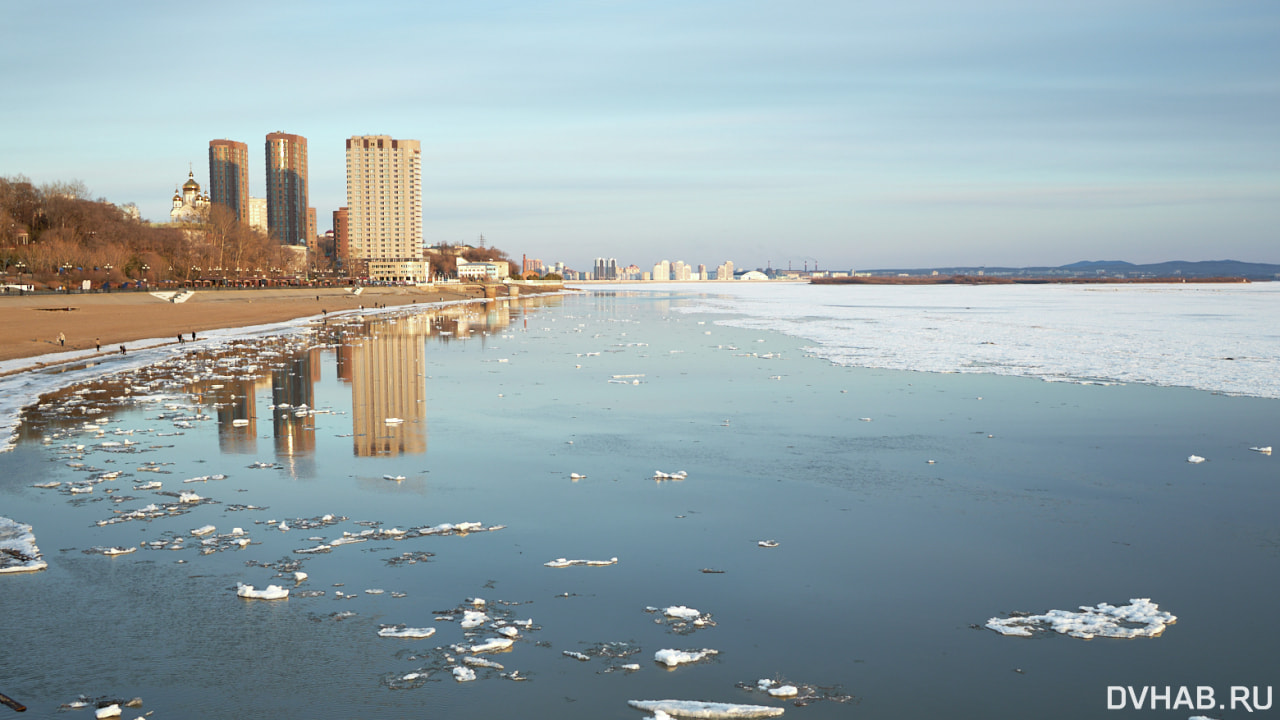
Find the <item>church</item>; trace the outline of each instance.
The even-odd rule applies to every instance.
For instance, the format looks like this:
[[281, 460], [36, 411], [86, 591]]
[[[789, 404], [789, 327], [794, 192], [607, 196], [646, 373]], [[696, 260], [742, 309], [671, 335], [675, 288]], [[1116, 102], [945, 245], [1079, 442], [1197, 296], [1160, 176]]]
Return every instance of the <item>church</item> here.
[[180, 192], [175, 189], [170, 216], [172, 223], [202, 223], [207, 217], [207, 210], [210, 204], [209, 194], [201, 194], [201, 189], [199, 183], [195, 181], [193, 172], [189, 172], [189, 179], [183, 184]]

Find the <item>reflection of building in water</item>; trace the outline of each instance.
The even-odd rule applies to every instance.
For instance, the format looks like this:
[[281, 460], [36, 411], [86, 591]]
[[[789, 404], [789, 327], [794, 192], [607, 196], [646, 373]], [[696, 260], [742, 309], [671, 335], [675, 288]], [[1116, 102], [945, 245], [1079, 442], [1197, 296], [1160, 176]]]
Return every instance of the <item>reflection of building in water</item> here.
[[265, 389], [269, 383], [268, 377], [228, 379], [191, 388], [201, 402], [213, 405], [217, 419], [219, 448], [221, 452], [235, 454], [254, 454], [257, 450], [256, 444], [257, 436], [256, 394], [259, 389]]
[[[416, 315], [369, 325], [369, 336], [352, 341], [352, 345], [338, 348], [339, 377], [351, 383], [354, 450], [356, 456], [419, 454], [427, 452], [427, 436], [425, 385], [425, 349], [423, 337], [431, 333], [430, 315]], [[388, 418], [403, 421], [387, 423]]]
[[273, 425], [276, 451], [278, 456], [310, 455], [315, 449], [315, 423], [312, 411], [314, 402], [313, 388], [319, 372], [318, 349], [299, 354], [284, 366], [272, 370], [271, 379], [273, 406]]
[[485, 334], [510, 326], [510, 302], [501, 302], [488, 302], [480, 306], [471, 306], [463, 313], [455, 317], [454, 335], [461, 338], [471, 337], [473, 333], [482, 333], [481, 337], [483, 341]]

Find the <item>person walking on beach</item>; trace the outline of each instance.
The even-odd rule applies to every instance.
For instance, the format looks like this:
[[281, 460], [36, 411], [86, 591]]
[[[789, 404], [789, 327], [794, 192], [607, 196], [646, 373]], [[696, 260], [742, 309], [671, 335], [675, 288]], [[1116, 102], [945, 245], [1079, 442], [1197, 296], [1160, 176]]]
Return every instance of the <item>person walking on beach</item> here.
[[122, 345], [119, 346], [120, 354], [125, 356], [126, 352], [126, 346], [122, 344]]
[[65, 346], [65, 334], [61, 332], [60, 332], [58, 337], [59, 345], [61, 346]]
[[96, 352], [100, 352], [101, 348], [100, 339], [96, 338], [95, 339], [95, 350]]

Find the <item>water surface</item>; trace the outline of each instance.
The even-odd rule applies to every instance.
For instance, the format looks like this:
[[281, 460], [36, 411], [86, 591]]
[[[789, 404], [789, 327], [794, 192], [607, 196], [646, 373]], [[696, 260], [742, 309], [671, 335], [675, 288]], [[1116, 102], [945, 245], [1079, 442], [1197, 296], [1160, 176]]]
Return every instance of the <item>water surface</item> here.
[[[29, 416], [17, 449], [0, 456], [0, 514], [32, 525], [50, 569], [4, 578], [1, 690], [48, 718], [79, 695], [140, 697], [155, 716], [367, 717], [642, 717], [626, 700], [670, 698], [783, 705], [789, 718], [1084, 717], [1105, 714], [1108, 685], [1158, 685], [1271, 686], [1278, 633], [1265, 617], [1279, 584], [1274, 459], [1248, 449], [1277, 437], [1277, 401], [1154, 386], [1057, 384], [1033, 379], [842, 367], [808, 355], [805, 340], [753, 327], [725, 327], [723, 313], [688, 312], [699, 300], [678, 292], [604, 292], [384, 319], [361, 318], [275, 339], [225, 343], [85, 392], [69, 389]], [[1004, 638], [980, 625], [1010, 611], [1042, 612], [1148, 596], [1179, 619], [1157, 639]], [[463, 655], [451, 647], [495, 636], [437, 619], [483, 597], [495, 618], [534, 621], [509, 652], [488, 656], [506, 667], [457, 684], [448, 670]], [[339, 545], [323, 555], [296, 553], [349, 533], [475, 521], [493, 531]], [[193, 491], [209, 500], [180, 515], [102, 525], [128, 511], [177, 499], [133, 486], [156, 479], [165, 492]], [[831, 697], [799, 707], [744, 688], [762, 678], [785, 680]], [[203, 555], [193, 528], [245, 529], [252, 544]], [[684, 634], [645, 608], [696, 607], [714, 624]], [[710, 660], [669, 670], [652, 660], [660, 648], [718, 650]], [[291, 587], [288, 601], [247, 601], [234, 595], [238, 583]], [[33, 483], [83, 481], [110, 469], [123, 473], [79, 496]], [[379, 638], [385, 623], [438, 628], [426, 641]], [[175, 542], [182, 549], [145, 549], [115, 558], [82, 552], [91, 547]], [[548, 560], [615, 558], [617, 565], [552, 569]], [[300, 561], [309, 578], [298, 585], [277, 574], [282, 562]], [[683, 481], [655, 481], [653, 471], [688, 471]], [[299, 529], [329, 513], [333, 524]]]

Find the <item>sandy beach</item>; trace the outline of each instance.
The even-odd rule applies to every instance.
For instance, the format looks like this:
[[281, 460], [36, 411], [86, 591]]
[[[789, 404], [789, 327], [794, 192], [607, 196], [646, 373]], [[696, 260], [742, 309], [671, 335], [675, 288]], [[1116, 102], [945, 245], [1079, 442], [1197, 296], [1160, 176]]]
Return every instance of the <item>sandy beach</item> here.
[[121, 343], [154, 338], [171, 338], [177, 344], [180, 333], [186, 337], [213, 329], [257, 325], [361, 308], [455, 301], [483, 297], [485, 289], [478, 285], [461, 285], [448, 288], [366, 287], [357, 296], [347, 288], [301, 288], [246, 290], [200, 290], [181, 303], [145, 292], [21, 295], [0, 295], [0, 362], [77, 350], [117, 352]]

